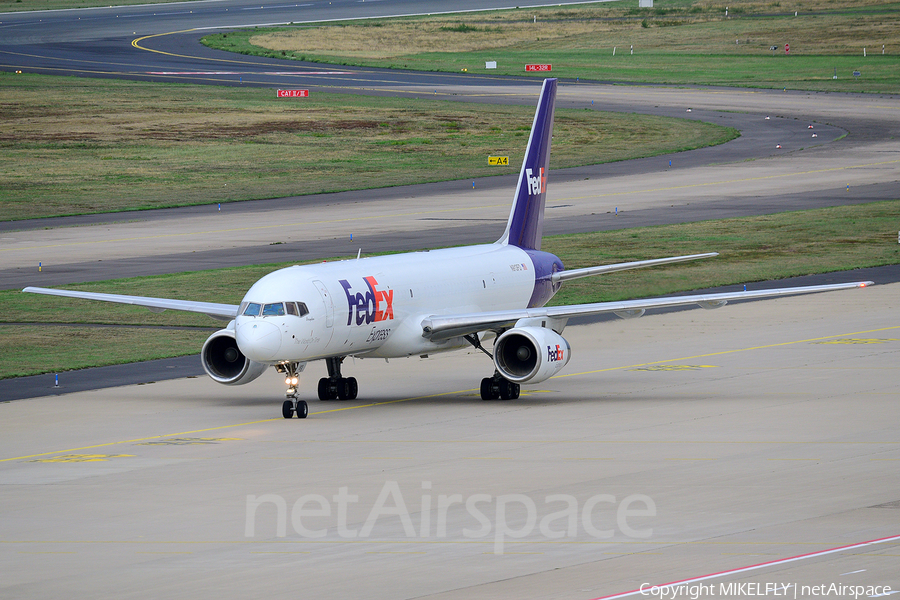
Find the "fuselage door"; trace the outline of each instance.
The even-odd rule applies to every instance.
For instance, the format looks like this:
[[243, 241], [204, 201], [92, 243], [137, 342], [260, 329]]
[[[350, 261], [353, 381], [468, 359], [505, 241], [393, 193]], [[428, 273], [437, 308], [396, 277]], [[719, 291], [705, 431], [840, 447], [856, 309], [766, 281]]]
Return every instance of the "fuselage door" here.
[[334, 319], [334, 307], [331, 296], [324, 284], [321, 281], [315, 280], [313, 282], [322, 297], [326, 311], [326, 327], [330, 329], [333, 325]]

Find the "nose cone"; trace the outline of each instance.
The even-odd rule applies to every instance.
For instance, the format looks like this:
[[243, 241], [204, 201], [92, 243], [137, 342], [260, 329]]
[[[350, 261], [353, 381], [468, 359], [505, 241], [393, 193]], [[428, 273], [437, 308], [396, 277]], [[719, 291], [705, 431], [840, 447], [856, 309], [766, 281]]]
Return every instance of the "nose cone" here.
[[274, 359], [281, 346], [282, 338], [280, 329], [273, 324], [260, 319], [252, 319], [237, 326], [235, 334], [238, 346], [243, 354], [254, 361], [265, 361]]

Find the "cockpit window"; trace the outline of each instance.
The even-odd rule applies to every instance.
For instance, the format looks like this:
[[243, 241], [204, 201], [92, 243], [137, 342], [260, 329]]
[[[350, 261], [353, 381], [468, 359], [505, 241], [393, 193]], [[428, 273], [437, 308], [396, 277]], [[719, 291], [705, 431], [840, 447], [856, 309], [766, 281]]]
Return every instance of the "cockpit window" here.
[[283, 316], [285, 313], [284, 304], [279, 302], [280, 303], [275, 303], [265, 304], [263, 309], [262, 316]]
[[305, 303], [299, 302], [284, 302], [287, 314], [301, 317], [310, 313]]
[[257, 303], [248, 303], [243, 313], [244, 316], [259, 316], [260, 310], [261, 305]]

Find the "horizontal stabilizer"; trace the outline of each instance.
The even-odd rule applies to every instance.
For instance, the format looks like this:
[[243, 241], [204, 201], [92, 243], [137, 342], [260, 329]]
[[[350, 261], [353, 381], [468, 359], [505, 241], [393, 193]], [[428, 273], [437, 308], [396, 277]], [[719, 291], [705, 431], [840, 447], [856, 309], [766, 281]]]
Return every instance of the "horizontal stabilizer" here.
[[140, 306], [147, 308], [154, 312], [161, 312], [168, 309], [199, 313], [222, 320], [232, 320], [237, 314], [239, 306], [233, 305], [146, 297], [77, 291], [35, 287], [25, 287], [22, 292], [43, 294]]
[[718, 256], [717, 252], [708, 253], [630, 262], [560, 271], [552, 274], [551, 279], [554, 283], [590, 276], [609, 273], [626, 270], [656, 266], [696, 260]]

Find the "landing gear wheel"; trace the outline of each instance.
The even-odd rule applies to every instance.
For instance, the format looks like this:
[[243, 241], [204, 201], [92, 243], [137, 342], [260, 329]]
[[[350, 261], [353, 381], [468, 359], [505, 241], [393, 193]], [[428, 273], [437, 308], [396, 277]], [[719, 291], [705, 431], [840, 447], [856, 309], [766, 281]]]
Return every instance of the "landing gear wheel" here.
[[517, 399], [520, 394], [520, 385], [509, 381], [505, 379], [501, 379], [499, 382], [499, 395], [501, 399], [506, 400]]
[[325, 359], [328, 376], [319, 380], [318, 387], [318, 395], [320, 400], [351, 400], [356, 399], [358, 392], [358, 386], [357, 381], [354, 377], [346, 378], [342, 377], [340, 367], [344, 357], [335, 357]]
[[300, 400], [297, 403], [296, 410], [295, 410], [297, 418], [304, 419], [308, 416], [308, 405], [306, 401]]
[[293, 402], [289, 400], [285, 400], [282, 407], [282, 414], [285, 419], [290, 419], [293, 415], [294, 411], [294, 407]]
[[319, 399], [324, 401], [329, 400], [333, 400], [338, 397], [337, 390], [333, 387], [331, 378], [321, 378], [318, 383], [318, 395]]
[[344, 378], [337, 379], [337, 398], [340, 400], [349, 400], [351, 391], [348, 379]]
[[520, 392], [520, 385], [498, 376], [482, 379], [480, 389], [481, 396], [483, 400], [495, 400], [499, 399], [508, 400], [519, 398]]
[[500, 398], [500, 391], [497, 382], [494, 378], [484, 378], [481, 382], [480, 390], [482, 400], [495, 400]]

